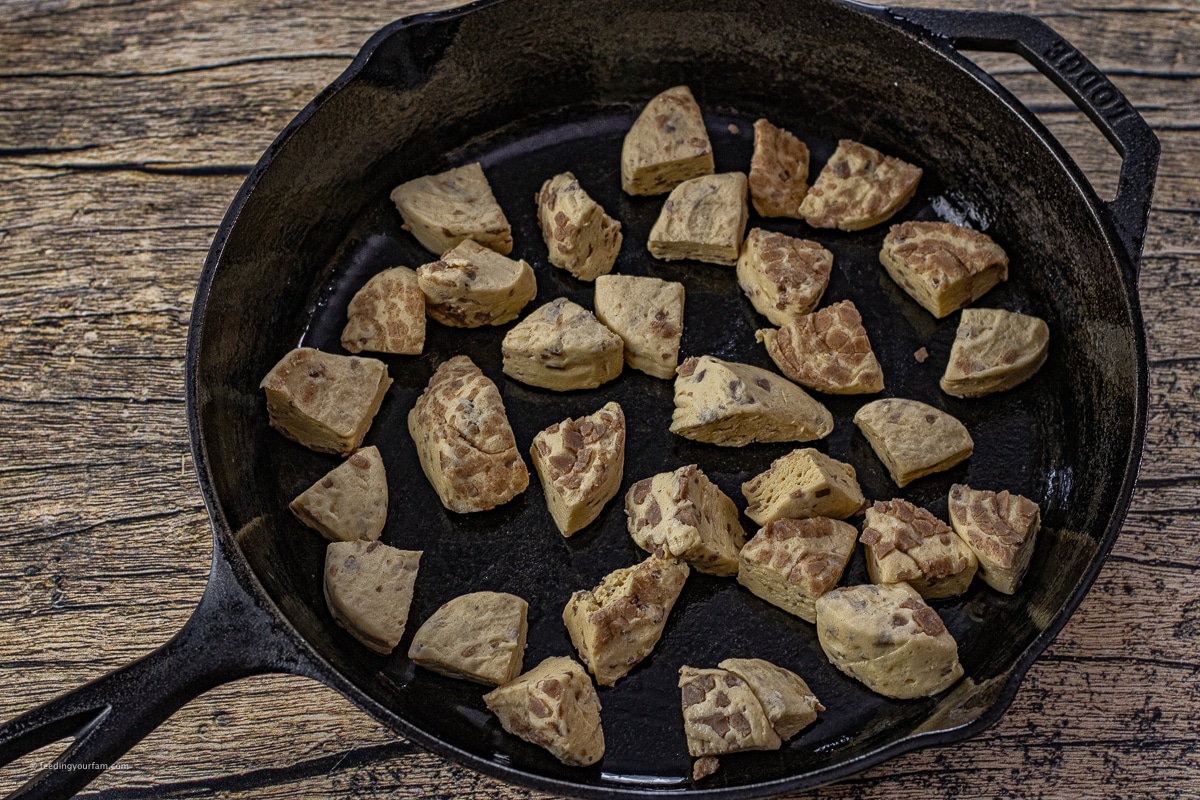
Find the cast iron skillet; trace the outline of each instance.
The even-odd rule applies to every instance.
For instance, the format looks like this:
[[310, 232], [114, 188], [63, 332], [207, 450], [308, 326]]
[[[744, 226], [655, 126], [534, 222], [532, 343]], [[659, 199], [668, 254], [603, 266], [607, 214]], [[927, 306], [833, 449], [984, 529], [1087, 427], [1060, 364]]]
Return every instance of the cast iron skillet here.
[[[194, 458], [215, 531], [212, 575], [199, 607], [180, 633], [156, 652], [0, 728], [2, 764], [67, 735], [76, 739], [57, 763], [92, 767], [40, 771], [14, 797], [56, 797], [75, 792], [189, 699], [222, 682], [270, 670], [306, 675], [331, 685], [402, 735], [482, 772], [556, 793], [588, 797], [704, 793], [713, 797], [759, 797], [829, 782], [914, 748], [966, 739], [1000, 718], [1025, 671], [1079, 604], [1119, 531], [1136, 475], [1146, 413], [1146, 359], [1135, 281], [1158, 155], [1158, 141], [1117, 90], [1068, 44], [1031, 17], [971, 12], [895, 11], [836, 0], [791, 3], [768, 0], [557, 0], [505, 0], [399, 21], [374, 35], [348, 70], [285, 129], [243, 185], [217, 234], [197, 292], [188, 349], [187, 394]], [[868, 692], [826, 663], [810, 626], [751, 596], [735, 583], [693, 573], [655, 653], [615, 688], [601, 690], [608, 750], [600, 765], [574, 770], [502, 731], [481, 703], [482, 688], [415, 670], [405, 657], [408, 637], [391, 657], [373, 656], [330, 621], [319, 587], [324, 542], [289, 517], [285, 503], [337, 462], [288, 442], [268, 427], [258, 381], [287, 350], [302, 343], [336, 351], [347, 299], [378, 269], [432, 260], [401, 228], [386, 193], [402, 180], [479, 159], [513, 225], [517, 253], [536, 265], [540, 304], [562, 294], [590, 306], [592, 288], [548, 266], [534, 222], [532, 195], [544, 179], [567, 168], [626, 228], [617, 271], [682, 279], [688, 292], [683, 350], [770, 366], [752, 331], [764, 325], [741, 295], [728, 268], [652, 261], [642, 247], [663, 198], [628, 198], [619, 189], [618, 157], [622, 135], [649, 96], [680, 82], [690, 85], [706, 113], [719, 171], [747, 168], [753, 120], [764, 115], [808, 141], [818, 169], [841, 136], [859, 139], [926, 168], [919, 195], [896, 220], [942, 217], [987, 229], [1012, 256], [1011, 280], [979, 303], [1039, 314], [1053, 330], [1049, 361], [1036, 378], [1008, 394], [961, 402], [936, 390], [958, 317], [935, 321], [892, 284], [875, 260], [886, 226], [860, 233], [815, 232], [796, 221], [769, 221], [763, 226], [816, 239], [836, 253], [835, 271], [824, 302], [854, 298], [886, 372], [887, 396], [917, 397], [954, 413], [972, 429], [977, 453], [965, 464], [897, 491], [849, 418], [867, 398], [825, 397], [838, 425], [820, 449], [855, 464], [868, 497], [903, 496], [942, 515], [951, 482], [1019, 492], [1040, 502], [1045, 524], [1029, 577], [1015, 596], [1003, 597], [977, 581], [965, 596], [936, 605], [958, 642], [967, 678], [937, 698], [891, 702]], [[537, 485], [496, 511], [467, 516], [444, 513], [420, 472], [403, 421], [437, 362], [465, 351], [501, 386], [522, 449], [543, 426], [617, 398], [631, 423], [624, 488], [638, 478], [695, 461], [741, 504], [739, 483], [791, 448], [785, 444], [723, 450], [666, 434], [671, 385], [631, 371], [599, 390], [558, 395], [506, 381], [498, 368], [500, 330], [458, 331], [431, 324], [424, 356], [386, 358], [395, 381], [367, 439], [384, 452], [392, 497], [384, 542], [424, 551], [409, 631], [452, 595], [480, 588], [516, 592], [530, 602], [529, 668], [547, 656], [573, 653], [559, 617], [569, 593], [639, 559], [616, 501], [590, 529], [564, 541], [552, 528]], [[691, 783], [674, 679], [679, 664], [709, 666], [728, 656], [761, 656], [801, 672], [829, 710], [782, 751], [725, 757], [721, 771], [699, 786]], [[954, 48], [1017, 51], [1046, 73], [1083, 108], [1124, 157], [1117, 199], [1103, 203], [1043, 126]], [[866, 581], [860, 553], [844, 581]], [[933, 356], [923, 365], [911, 357], [923, 345]]]

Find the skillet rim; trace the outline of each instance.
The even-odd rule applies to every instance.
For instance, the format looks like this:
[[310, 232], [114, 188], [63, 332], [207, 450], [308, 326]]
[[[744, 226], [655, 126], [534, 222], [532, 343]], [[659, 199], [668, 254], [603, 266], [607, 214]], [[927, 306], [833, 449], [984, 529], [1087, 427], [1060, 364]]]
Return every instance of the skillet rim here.
[[[185, 403], [192, 454], [200, 489], [213, 526], [214, 557], [228, 564], [239, 586], [258, 607], [277, 621], [303, 661], [295, 671], [334, 688], [364, 711], [426, 749], [488, 775], [517, 785], [578, 797], [656, 798], [666, 796], [725, 798], [765, 797], [820, 786], [849, 776], [913, 750], [967, 740], [996, 723], [1011, 704], [1029, 668], [1057, 636], [1086, 596], [1119, 536], [1131, 501], [1143, 453], [1148, 403], [1148, 362], [1147, 345], [1136, 280], [1137, 264], [1124, 247], [1107, 206], [1061, 144], [1029, 109], [978, 65], [960, 53], [948, 37], [917, 22], [900, 9], [847, 0], [815, 0], [867, 16], [911, 40], [912, 46], [928, 48], [967, 74], [1021, 122], [1067, 174], [1104, 236], [1120, 279], [1131, 320], [1136, 371], [1131, 439], [1119, 494], [1094, 557], [1065, 603], [1015, 662], [984, 712], [968, 723], [912, 735], [843, 762], [798, 775], [732, 787], [711, 788], [653, 789], [574, 783], [533, 773], [476, 755], [425, 732], [374, 699], [319, 654], [272, 599], [237, 544], [216, 492], [199, 414], [200, 350], [209, 295], [226, 245], [248, 199], [282, 147], [328, 101], [361, 74], [382, 43], [402, 31], [446, 23], [509, 0], [478, 0], [463, 6], [405, 17], [385, 26], [372, 35], [344, 71], [301, 110], [273, 140], [240, 187], [215, 234], [200, 275], [189, 325], [185, 371]], [[1014, 14], [1034, 23], [1036, 16]]]

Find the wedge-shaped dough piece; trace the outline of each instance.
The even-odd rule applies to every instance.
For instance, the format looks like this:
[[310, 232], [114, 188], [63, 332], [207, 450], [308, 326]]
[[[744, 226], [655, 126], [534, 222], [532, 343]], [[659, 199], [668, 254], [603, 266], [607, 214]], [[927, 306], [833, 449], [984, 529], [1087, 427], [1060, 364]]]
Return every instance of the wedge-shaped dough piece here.
[[967, 309], [963, 310], [948, 364], [940, 382], [943, 392], [960, 398], [977, 397], [1013, 388], [1034, 375], [1046, 361], [1050, 331], [1045, 322], [1036, 317], [998, 309]]
[[631, 367], [657, 378], [671, 378], [675, 375], [683, 329], [684, 287], [681, 283], [664, 281], [656, 278], [625, 275], [604, 275], [596, 279], [594, 302], [597, 319], [623, 339], [625, 362]]
[[767, 524], [741, 549], [738, 581], [755, 595], [809, 622], [815, 622], [815, 600], [835, 586], [840, 579], [853, 552], [858, 531], [848, 523], [824, 517], [808, 519], [781, 519]]
[[600, 686], [612, 686], [652, 652], [660, 637], [668, 617], [690, 572], [688, 566], [674, 559], [652, 556], [637, 565], [617, 570], [607, 576], [592, 590], [575, 592], [564, 609], [563, 620], [580, 658], [594, 676]]
[[526, 646], [528, 605], [522, 598], [508, 593], [482, 591], [459, 596], [442, 605], [416, 630], [407, 655], [415, 664], [443, 675], [491, 686], [499, 686], [513, 680], [520, 674]]
[[372, 446], [359, 450], [292, 501], [288, 507], [302, 523], [320, 533], [329, 541], [378, 540], [386, 522], [388, 490], [384, 466], [378, 448]]
[[732, 673], [747, 683], [757, 698], [780, 739], [786, 741], [817, 720], [818, 712], [826, 710], [803, 679], [797, 674], [763, 659], [732, 658], [721, 661], [718, 666]]
[[357, 540], [348, 542], [332, 542], [327, 547], [324, 574], [324, 596], [333, 619], [368, 648], [382, 654], [389, 654], [399, 642], [404, 633], [422, 552], [402, 550], [374, 541]]
[[750, 365], [723, 361], [711, 356], [686, 359], [679, 368], [674, 390], [675, 406], [670, 431], [686, 438], [726, 446], [741, 446], [754, 442], [808, 441], [826, 437], [833, 430], [833, 418], [828, 409], [791, 382], [777, 375]]
[[800, 218], [800, 205], [808, 191], [809, 151], [805, 143], [787, 131], [775, 126], [765, 119], [758, 119], [754, 126], [754, 147], [749, 176], [749, 188], [752, 202], [757, 213], [764, 217], [783, 217]]
[[842, 140], [800, 205], [800, 214], [811, 226], [819, 228], [836, 228], [846, 231], [862, 230], [885, 221], [906, 205], [915, 193], [922, 174], [920, 168], [852, 140]]
[[745, 514], [761, 526], [780, 518], [794, 518], [829, 517], [843, 520], [863, 507], [865, 500], [852, 465], [836, 460], [812, 448], [796, 449], [773, 462], [769, 469], [742, 485], [742, 492], [749, 504]]
[[506, 684], [484, 695], [485, 704], [498, 718], [506, 731], [547, 750], [562, 763], [569, 766], [588, 766], [602, 759], [605, 746], [600, 714], [601, 706], [596, 690], [583, 667], [569, 657], [547, 658], [536, 667]]
[[498, 389], [467, 356], [458, 356], [440, 365], [408, 416], [408, 429], [414, 441], [422, 468], [447, 510], [463, 513], [487, 510], [507, 502], [525, 490], [528, 484], [528, 471], [516, 447], [515, 439]]
[[649, 236], [647, 248], [655, 258], [666, 260], [691, 259], [733, 267], [737, 262], [748, 216], [747, 197], [747, 177], [742, 173], [723, 173], [695, 178], [679, 185], [671, 192]]
[[438, 174], [421, 177], [402, 184], [392, 191], [391, 197], [407, 227], [424, 247], [436, 254], [442, 254], [469, 238], [502, 254], [511, 253], [513, 245], [511, 227], [495, 198], [480, 163], [473, 163]]
[[531, 446], [532, 461], [541, 481], [549, 510], [560, 532], [567, 537], [589, 525], [618, 492], [623, 475], [626, 427], [624, 415], [619, 403], [610, 402], [594, 414], [553, 424], [536, 435]]
[[980, 576], [989, 586], [1005, 594], [1013, 594], [1026, 571], [1033, 553], [1040, 524], [1040, 510], [1037, 504], [1027, 498], [1004, 491], [997, 493], [954, 484], [949, 492], [949, 516], [956, 534], [967, 544], [978, 559]]
[[291, 351], [280, 360], [263, 379], [260, 386], [265, 392], [270, 424], [286, 437], [316, 451], [348, 455], [358, 449], [392, 382], [385, 364], [377, 359], [330, 354], [302, 346]]
[[783, 326], [794, 318], [807, 314], [815, 309], [829, 282], [833, 261], [832, 253], [817, 243], [754, 227], [747, 235], [737, 262], [737, 276], [739, 284], [757, 311], [776, 325]]
[[538, 223], [549, 251], [549, 260], [555, 266], [565, 270], [581, 280], [590, 281], [610, 272], [619, 252], [623, 240], [620, 223], [607, 215], [602, 207], [586, 193], [572, 173], [565, 172], [546, 181], [534, 198], [538, 208]]
[[757, 697], [746, 681], [726, 669], [700, 669], [685, 665], [678, 670], [685, 732], [690, 756], [713, 756], [743, 751], [779, 749], [781, 740]]
[[853, 301], [845, 300], [826, 307], [818, 311], [792, 320], [778, 330], [767, 329], [758, 331], [755, 337], [765, 343], [769, 355], [785, 375], [805, 387], [830, 394], [859, 394], [881, 392], [884, 387], [883, 374]]
[[818, 640], [831, 663], [844, 673], [860, 681], [873, 691], [892, 698], [909, 699], [934, 695], [949, 687], [963, 675], [956, 643], [935, 610], [926, 605], [916, 591], [905, 583], [881, 585], [864, 585], [834, 589], [817, 600], [817, 625]]
[[634, 483], [627, 492], [625, 504], [629, 533], [640, 547], [662, 558], [673, 557], [685, 560], [701, 572], [723, 576], [736, 575], [738, 568], [738, 554], [745, 540], [745, 532], [741, 527], [736, 506], [696, 465], [688, 465], [672, 472], [659, 474]]
[[951, 468], [971, 456], [974, 444], [965, 426], [951, 415], [918, 401], [899, 398], [888, 398], [875, 401], [860, 408], [854, 417], [854, 421], [888, 470], [893, 480], [900, 488], [920, 477]]
[[624, 345], [620, 337], [599, 322], [591, 312], [564, 298], [560, 298], [537, 309], [508, 332], [502, 342], [503, 371], [507, 375], [526, 384], [557, 391], [595, 388], [617, 377], [622, 370]]
[[866, 523], [860, 538], [864, 545], [868, 572], [872, 582], [880, 584], [906, 583], [927, 599], [938, 599], [960, 595], [966, 591], [977, 570], [978, 561], [971, 549], [943, 522], [928, 511], [902, 499], [878, 501], [866, 511]]
[[500, 325], [516, 319], [522, 308], [536, 296], [537, 288], [534, 272], [526, 261], [510, 259], [471, 240], [465, 240], [445, 253], [436, 261], [418, 267], [417, 274], [420, 288], [424, 295], [425, 310], [429, 317], [451, 327], [475, 328], [487, 325]]
[[880, 260], [893, 280], [924, 308], [940, 319], [976, 300], [998, 283], [1008, 278], [1008, 257], [1004, 250], [985, 234], [946, 222], [910, 221], [891, 227], [880, 253]]
[[622, 188], [630, 195], [653, 195], [667, 192], [686, 180], [714, 173], [713, 153], [700, 109], [688, 87], [677, 86], [660, 93], [647, 104], [624, 139], [621, 161]]
[[397, 354], [420, 354], [423, 349], [425, 334], [425, 301], [414, 271], [405, 267], [395, 267], [373, 276], [351, 300], [347, 308], [348, 321], [341, 335], [342, 346], [351, 353], [369, 351]]

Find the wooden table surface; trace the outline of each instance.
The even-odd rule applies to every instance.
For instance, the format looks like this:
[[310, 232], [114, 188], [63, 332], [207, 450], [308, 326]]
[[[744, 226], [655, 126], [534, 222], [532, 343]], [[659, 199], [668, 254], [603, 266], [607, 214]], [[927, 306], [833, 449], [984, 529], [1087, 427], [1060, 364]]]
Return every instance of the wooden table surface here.
[[[113, 669], [163, 643], [183, 624], [200, 595], [209, 567], [210, 529], [190, 460], [183, 396], [185, 342], [192, 296], [211, 238], [244, 176], [281, 127], [344, 68], [372, 31], [401, 15], [449, 5], [428, 0], [0, 0], [0, 686], [0, 717], [7, 718]], [[826, 798], [1094, 797], [1200, 797], [1200, 445], [1200, 0], [1023, 0], [1007, 3], [942, 0], [927, 5], [1006, 8], [1040, 15], [1109, 74], [1160, 135], [1163, 155], [1140, 281], [1149, 339], [1151, 409], [1142, 473], [1124, 530], [1087, 599], [1049, 650], [1035, 663], [1004, 720], [966, 744], [922, 750], [807, 796]], [[298, 677], [262, 676], [223, 686], [190, 703], [87, 790], [104, 797], [526, 797], [532, 794], [450, 764], [403, 741], [328, 688]], [[982, 62], [1037, 111], [1107, 195], [1115, 186], [1119, 157], [1054, 87], [1020, 59], [989, 55]], [[58, 752], [50, 747], [0, 771], [0, 792]]]

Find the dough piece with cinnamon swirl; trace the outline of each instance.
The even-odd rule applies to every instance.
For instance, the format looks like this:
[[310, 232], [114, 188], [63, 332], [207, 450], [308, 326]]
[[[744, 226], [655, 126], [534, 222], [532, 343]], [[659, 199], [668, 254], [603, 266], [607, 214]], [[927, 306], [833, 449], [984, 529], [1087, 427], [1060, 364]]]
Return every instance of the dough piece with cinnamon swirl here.
[[989, 586], [1005, 594], [1013, 594], [1027, 569], [1035, 547], [1036, 537], [1040, 527], [1040, 510], [1037, 504], [1027, 498], [1004, 491], [996, 492], [973, 489], [967, 485], [952, 485], [949, 495], [949, 515], [956, 534], [969, 546], [979, 560], [979, 575]]
[[823, 517], [808, 519], [781, 519], [769, 523], [747, 542], [740, 552], [740, 563], [737, 580], [755, 595], [809, 622], [816, 620], [815, 601], [838, 583], [853, 552], [857, 538], [857, 529], [848, 523]]
[[480, 163], [473, 163], [440, 173], [411, 180], [395, 188], [390, 195], [406, 226], [423, 246], [439, 256], [469, 238], [501, 254], [511, 253], [513, 246], [511, 227], [495, 198]]
[[754, 227], [746, 237], [737, 264], [738, 283], [758, 312], [766, 317], [773, 324], [780, 326], [815, 309], [829, 282], [833, 261], [832, 253], [817, 243]]
[[534, 299], [537, 292], [536, 278], [529, 264], [523, 260], [514, 260], [493, 251], [471, 240], [465, 240], [447, 252], [437, 261], [423, 265], [417, 269], [418, 282], [425, 299], [425, 311], [430, 318], [450, 327], [473, 328], [489, 325], [500, 325], [514, 320], [527, 303]]
[[622, 339], [598, 321], [593, 313], [564, 298], [559, 298], [535, 310], [506, 334], [501, 345], [503, 371], [508, 376], [529, 385], [557, 391], [594, 388], [617, 377], [623, 368], [624, 343]]
[[399, 550], [376, 541], [355, 540], [347, 542], [332, 542], [327, 546], [324, 572], [323, 589], [328, 609], [335, 622], [371, 650], [385, 655], [391, 653], [402, 637], [406, 626], [422, 551]]
[[838, 461], [812, 448], [802, 448], [776, 459], [767, 470], [742, 485], [742, 492], [749, 504], [746, 515], [760, 525], [782, 518], [796, 518], [827, 517], [843, 519], [860, 510], [865, 502], [854, 467], [850, 464]]
[[650, 233], [646, 248], [656, 259], [666, 260], [692, 259], [733, 267], [737, 262], [748, 217], [746, 175], [734, 172], [705, 176], [688, 180], [673, 189]]
[[403, 266], [385, 270], [372, 277], [352, 298], [347, 309], [347, 323], [341, 335], [341, 344], [348, 352], [357, 353], [363, 350], [397, 354], [421, 354], [425, 338], [425, 301], [416, 272]]
[[498, 718], [506, 731], [545, 749], [566, 766], [589, 766], [603, 758], [605, 743], [600, 714], [601, 706], [596, 690], [583, 667], [566, 656], [548, 658], [532, 669], [483, 696], [484, 703]]
[[381, 456], [377, 447], [371, 446], [357, 451], [292, 501], [288, 507], [302, 523], [318, 532], [331, 541], [378, 540], [386, 523], [388, 494], [387, 481]]
[[696, 465], [688, 465], [672, 472], [663, 473], [635, 482], [627, 492], [625, 504], [629, 532], [640, 548], [663, 557], [674, 557], [686, 561], [701, 572], [722, 576], [736, 575], [738, 568], [738, 554], [745, 540], [745, 533], [739, 521], [737, 507]]
[[869, 403], [858, 410], [853, 420], [868, 440], [898, 486], [902, 487], [920, 477], [951, 468], [970, 456], [973, 451], [973, 442], [965, 426], [951, 415], [918, 401], [899, 398], [886, 398]]
[[750, 365], [723, 361], [712, 356], [690, 357], [679, 367], [674, 389], [675, 408], [670, 428], [671, 432], [692, 440], [739, 448], [753, 442], [808, 441], [823, 438], [833, 431], [833, 417], [827, 408], [791, 382], [773, 373]]
[[997, 309], [981, 309], [969, 308], [963, 310], [946, 369], [940, 383], [942, 391], [959, 398], [978, 397], [1013, 388], [1033, 376], [1045, 362], [1048, 350], [1049, 330], [1045, 322], [1038, 317]]
[[466, 513], [486, 510], [509, 501], [528, 486], [528, 471], [518, 451], [499, 390], [467, 356], [457, 356], [439, 366], [408, 416], [408, 429], [413, 439], [422, 468], [444, 506], [451, 511]]
[[687, 86], [676, 86], [662, 92], [648, 102], [624, 139], [621, 158], [621, 180], [624, 191], [631, 195], [654, 195], [668, 192], [684, 181], [703, 175], [713, 174], [714, 168], [713, 153], [700, 108]]
[[752, 202], [757, 213], [764, 217], [783, 217], [800, 218], [800, 205], [808, 191], [809, 151], [805, 143], [787, 131], [777, 127], [764, 118], [754, 123], [754, 148], [749, 175], [749, 186]]
[[853, 301], [846, 300], [790, 321], [778, 330], [766, 329], [756, 332], [756, 338], [765, 343], [769, 355], [784, 374], [800, 385], [817, 391], [834, 394], [860, 394], [881, 392], [884, 387], [883, 374]]
[[623, 474], [626, 428], [624, 415], [619, 404], [610, 402], [590, 416], [564, 420], [535, 435], [531, 448], [532, 461], [541, 480], [547, 504], [555, 523], [562, 534], [568, 537], [593, 522], [619, 489]]
[[683, 329], [683, 317], [685, 292], [683, 284], [661, 280], [657, 278], [625, 275], [603, 275], [596, 279], [594, 302], [597, 319], [623, 339], [625, 362], [631, 367], [657, 378], [670, 378], [675, 375]]
[[551, 263], [584, 281], [591, 281], [611, 271], [622, 244], [621, 224], [606, 214], [603, 208], [586, 193], [572, 173], [566, 172], [545, 181], [535, 198], [538, 210], [537, 220], [547, 246]]
[[910, 221], [891, 227], [880, 253], [880, 260], [893, 280], [917, 302], [936, 317], [940, 319], [976, 300], [998, 283], [1008, 278], [1008, 255], [986, 234], [949, 223], [928, 221]]
[[948, 688], [963, 675], [956, 642], [935, 610], [925, 604], [918, 593], [905, 583], [882, 585], [862, 585], [831, 590], [818, 599], [816, 606], [818, 641], [831, 663], [844, 673], [860, 681], [873, 691], [892, 698], [907, 699], [931, 696]]
[[884, 584], [905, 582], [927, 599], [938, 599], [959, 595], [966, 591], [978, 567], [977, 558], [964, 541], [954, 534], [951, 528], [928, 511], [902, 499], [878, 501], [866, 511], [866, 523], [860, 538], [864, 545], [868, 572], [873, 583]]
[[575, 592], [564, 609], [563, 619], [573, 644], [599, 685], [612, 686], [649, 655], [660, 638], [668, 617], [690, 572], [688, 565], [674, 559], [652, 556], [639, 564], [611, 572], [592, 590]]
[[811, 226], [819, 228], [836, 228], [846, 231], [862, 230], [885, 221], [906, 205], [915, 193], [922, 174], [920, 168], [855, 141], [842, 140], [800, 205], [800, 214]]

